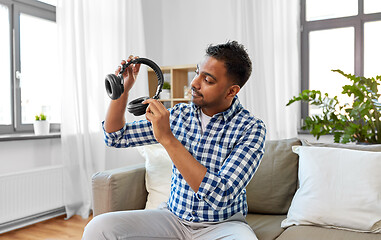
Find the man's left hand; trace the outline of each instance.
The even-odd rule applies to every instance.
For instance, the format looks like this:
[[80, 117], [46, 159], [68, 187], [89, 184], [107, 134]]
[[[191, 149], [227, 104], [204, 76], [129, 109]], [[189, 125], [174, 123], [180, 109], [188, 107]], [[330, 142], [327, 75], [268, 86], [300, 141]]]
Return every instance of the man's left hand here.
[[173, 140], [174, 136], [170, 128], [169, 118], [170, 114], [169, 112], [162, 103], [155, 99], [149, 99], [145, 101], [144, 100], [143, 104], [149, 104], [149, 105], [146, 110], [146, 119], [152, 123], [154, 135], [157, 141], [163, 145], [168, 144]]

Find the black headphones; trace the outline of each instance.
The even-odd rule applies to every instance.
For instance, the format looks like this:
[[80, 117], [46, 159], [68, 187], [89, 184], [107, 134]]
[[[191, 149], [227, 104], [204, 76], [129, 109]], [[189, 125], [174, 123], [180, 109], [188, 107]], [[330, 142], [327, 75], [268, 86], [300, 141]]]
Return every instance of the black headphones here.
[[[152, 68], [156, 74], [158, 81], [158, 85], [157, 90], [155, 94], [152, 98], [154, 99], [158, 99], [163, 86], [164, 80], [163, 74], [160, 68], [156, 63], [151, 60], [144, 58], [137, 58], [123, 65], [117, 77], [115, 74], [108, 74], [105, 79], [105, 85], [107, 93], [110, 98], [114, 100], [118, 99], [124, 91], [124, 80], [122, 74], [127, 68], [131, 64], [144, 64]], [[129, 103], [127, 107], [128, 111], [136, 116], [145, 114], [148, 104], [142, 104], [143, 100], [144, 101], [150, 98], [148, 97], [141, 97], [134, 100]]]

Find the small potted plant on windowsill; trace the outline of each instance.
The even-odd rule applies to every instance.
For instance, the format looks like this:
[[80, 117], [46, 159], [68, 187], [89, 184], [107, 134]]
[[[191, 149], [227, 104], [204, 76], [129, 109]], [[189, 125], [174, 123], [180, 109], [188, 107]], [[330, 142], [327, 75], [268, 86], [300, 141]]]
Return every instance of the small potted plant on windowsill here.
[[46, 114], [45, 116], [42, 112], [41, 114], [35, 116], [35, 121], [33, 125], [34, 127], [34, 131], [35, 135], [45, 135], [49, 134], [49, 130], [50, 126], [49, 122], [47, 121]]
[[307, 130], [318, 139], [322, 135], [333, 134], [335, 142], [342, 143], [355, 142], [359, 144], [370, 144], [381, 143], [381, 104], [379, 101], [381, 94], [377, 92], [381, 81], [381, 75], [374, 78], [368, 78], [346, 74], [340, 70], [331, 70], [344, 76], [350, 80], [352, 84], [344, 85], [342, 93], [354, 98], [352, 103], [348, 104], [340, 104], [337, 96], [330, 98], [327, 94], [323, 94], [317, 90], [305, 90], [297, 96], [294, 96], [287, 104], [287, 106], [297, 101], [307, 102], [322, 109], [322, 114], [308, 117], [305, 120], [305, 124], [301, 129]]
[[170, 91], [171, 87], [170, 83], [169, 82], [165, 82], [163, 83], [162, 92], [160, 94], [160, 99], [170, 99], [171, 97]]

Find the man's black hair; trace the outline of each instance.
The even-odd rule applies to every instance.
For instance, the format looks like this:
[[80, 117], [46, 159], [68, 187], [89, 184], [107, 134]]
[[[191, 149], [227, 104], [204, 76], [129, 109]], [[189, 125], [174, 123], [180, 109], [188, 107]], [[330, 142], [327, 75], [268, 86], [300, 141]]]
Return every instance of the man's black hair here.
[[206, 51], [206, 56], [212, 57], [218, 60], [223, 61], [229, 77], [232, 78], [233, 82], [238, 85], [242, 88], [249, 78], [251, 74], [252, 70], [252, 63], [244, 46], [235, 41], [229, 41], [223, 44], [214, 45], [209, 45]]

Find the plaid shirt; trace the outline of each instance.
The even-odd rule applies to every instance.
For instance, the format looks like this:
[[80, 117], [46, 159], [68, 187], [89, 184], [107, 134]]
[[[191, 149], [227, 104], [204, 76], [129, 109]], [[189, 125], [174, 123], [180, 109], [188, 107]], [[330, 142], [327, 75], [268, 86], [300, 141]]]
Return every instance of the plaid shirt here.
[[[248, 211], [245, 188], [258, 168], [264, 152], [264, 145], [266, 132], [264, 122], [250, 115], [248, 111], [243, 108], [236, 96], [233, 103], [229, 109], [213, 116], [206, 128], [205, 132], [201, 132], [200, 110], [195, 104], [178, 104], [170, 109], [170, 126], [173, 134], [193, 156], [199, 162], [207, 168], [207, 172], [201, 184], [197, 193], [192, 190], [176, 167], [173, 165], [170, 197], [167, 204], [170, 211], [183, 220], [198, 222], [216, 222], [224, 220], [239, 212], [246, 216]], [[128, 123], [120, 130], [114, 133], [105, 133], [105, 141], [108, 146], [119, 147], [132, 147], [157, 143], [153, 134], [151, 123], [145, 120]]]

